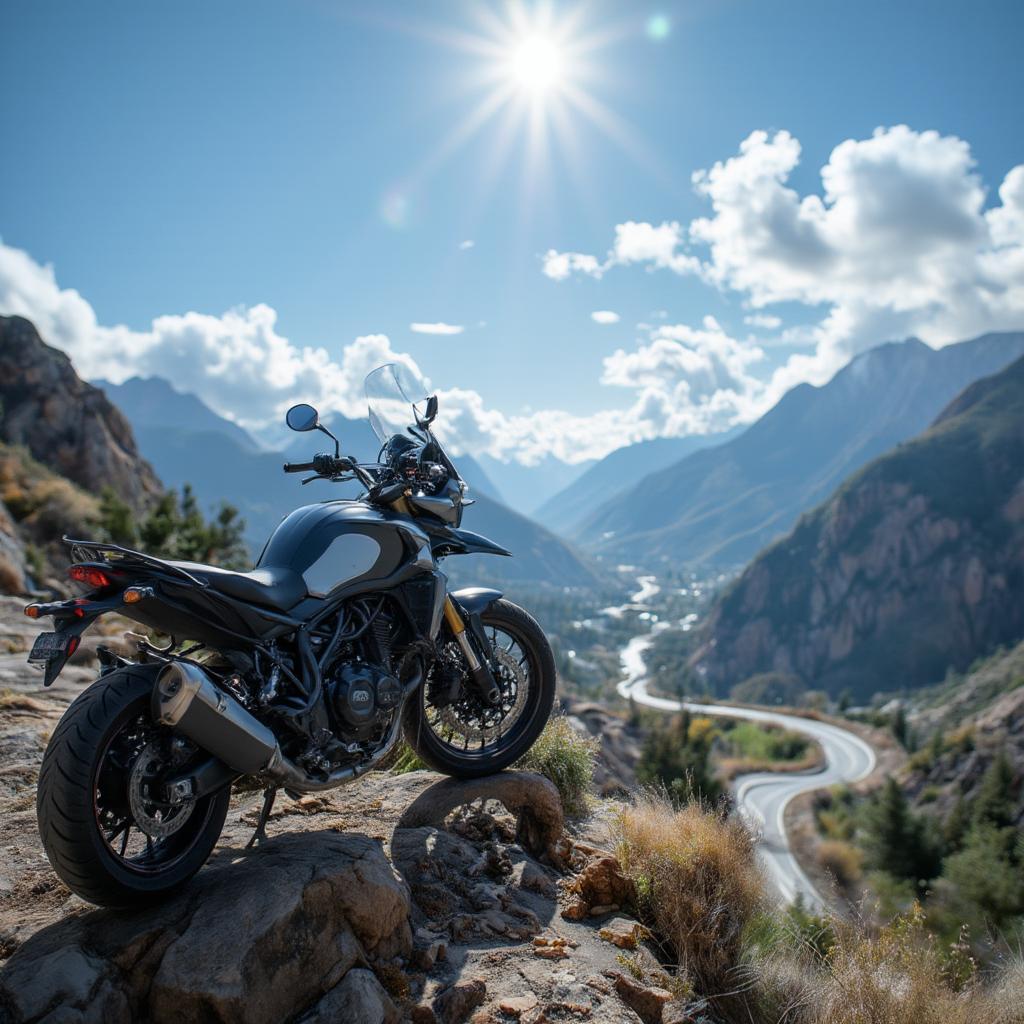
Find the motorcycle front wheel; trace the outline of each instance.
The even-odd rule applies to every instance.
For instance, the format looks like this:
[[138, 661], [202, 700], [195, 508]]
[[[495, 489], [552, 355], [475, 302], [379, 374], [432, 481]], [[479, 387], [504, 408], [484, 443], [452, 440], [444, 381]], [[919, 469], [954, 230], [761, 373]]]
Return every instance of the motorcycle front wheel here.
[[[457, 778], [474, 778], [498, 772], [517, 762], [539, 737], [550, 715], [555, 695], [556, 673], [552, 652], [544, 632], [534, 618], [522, 608], [504, 599], [493, 602], [481, 616], [488, 647], [486, 653], [502, 696], [495, 706], [487, 706], [477, 693], [460, 650], [453, 639], [441, 643], [442, 657], [435, 665], [430, 678], [407, 702], [403, 722], [405, 739], [429, 768]], [[449, 681], [453, 674], [463, 679], [453, 700]]]
[[194, 747], [151, 720], [150, 699], [158, 666], [129, 665], [102, 676], [72, 703], [56, 728], [43, 757], [37, 792], [37, 818], [41, 839], [50, 864], [65, 884], [80, 897], [99, 906], [124, 907], [160, 898], [190, 879], [208, 859], [224, 825], [230, 797], [230, 786], [204, 798], [166, 803], [161, 783], [164, 777], [179, 770], [198, 753]]

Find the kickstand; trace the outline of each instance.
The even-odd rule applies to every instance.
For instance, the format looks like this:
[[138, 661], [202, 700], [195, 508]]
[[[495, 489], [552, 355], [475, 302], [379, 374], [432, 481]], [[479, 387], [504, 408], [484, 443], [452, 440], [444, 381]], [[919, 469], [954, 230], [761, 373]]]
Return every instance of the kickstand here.
[[270, 786], [264, 792], [264, 799], [255, 830], [249, 841], [246, 845], [246, 849], [250, 849], [267, 841], [266, 825], [275, 801], [278, 789], [276, 786]]

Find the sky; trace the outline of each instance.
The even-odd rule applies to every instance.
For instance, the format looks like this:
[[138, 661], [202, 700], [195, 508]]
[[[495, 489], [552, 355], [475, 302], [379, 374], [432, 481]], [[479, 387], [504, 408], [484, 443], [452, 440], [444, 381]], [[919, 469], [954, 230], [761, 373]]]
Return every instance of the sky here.
[[0, 10], [0, 123], [6, 145], [0, 165], [0, 312], [28, 315], [89, 379], [162, 375], [267, 441], [279, 437], [283, 409], [301, 399], [350, 416], [364, 413], [360, 380], [374, 365], [394, 359], [419, 368], [441, 395], [440, 429], [464, 449], [531, 463], [549, 454], [573, 463], [649, 437], [714, 432], [756, 418], [797, 382], [821, 383], [865, 347], [914, 335], [934, 345], [1024, 326], [1024, 10], [1020, 2], [733, 0], [598, 3], [485, 3], [313, 0], [154, 4], [7, 0]]

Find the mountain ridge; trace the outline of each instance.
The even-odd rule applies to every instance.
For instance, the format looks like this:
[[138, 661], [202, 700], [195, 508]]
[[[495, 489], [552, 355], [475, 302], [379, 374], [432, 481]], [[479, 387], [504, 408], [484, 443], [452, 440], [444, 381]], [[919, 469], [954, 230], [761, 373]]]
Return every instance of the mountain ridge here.
[[572, 536], [586, 548], [619, 560], [647, 559], [649, 565], [662, 561], [721, 566], [740, 565], [793, 526], [799, 515], [826, 498], [851, 472], [926, 428], [938, 412], [971, 381], [1002, 368], [1024, 352], [1024, 332], [985, 335], [937, 350], [915, 339], [884, 344], [859, 355], [820, 388], [804, 383], [787, 392], [777, 405], [730, 442], [692, 453], [672, 466], [643, 478], [633, 490], [645, 494], [641, 503], [630, 494], [613, 498], [594, 511]]
[[801, 518], [792, 532], [763, 551], [714, 605], [689, 666], [719, 692], [761, 673], [782, 673], [834, 694], [847, 688], [856, 698], [939, 682], [949, 667], [960, 670], [1001, 643], [1016, 641], [1024, 632], [1024, 357], [1005, 369], [971, 385], [949, 403], [922, 435], [901, 444], [851, 475], [828, 500]]

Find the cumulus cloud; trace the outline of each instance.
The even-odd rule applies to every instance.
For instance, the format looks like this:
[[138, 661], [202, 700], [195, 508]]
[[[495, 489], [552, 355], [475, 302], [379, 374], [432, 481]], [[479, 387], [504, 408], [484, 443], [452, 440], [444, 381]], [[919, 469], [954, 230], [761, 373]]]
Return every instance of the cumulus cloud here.
[[646, 222], [627, 221], [616, 226], [613, 245], [603, 260], [594, 255], [575, 252], [561, 252], [550, 248], [542, 258], [542, 272], [552, 280], [561, 281], [578, 274], [599, 279], [612, 267], [633, 264], [647, 264], [653, 268], [667, 268], [681, 274], [699, 271], [699, 260], [678, 250], [684, 241], [679, 222], [673, 221], [656, 225]]
[[[92, 306], [77, 291], [60, 287], [52, 267], [39, 265], [25, 252], [0, 244], [0, 312], [32, 318], [46, 341], [67, 351], [81, 376], [120, 382], [132, 376], [162, 376], [203, 399], [211, 408], [263, 437], [275, 437], [285, 409], [296, 400], [313, 401], [328, 417], [335, 412], [355, 419], [367, 414], [362, 386], [365, 375], [382, 363], [397, 362], [418, 373], [420, 369], [408, 354], [395, 350], [386, 334], [366, 334], [335, 350], [297, 345], [277, 331], [277, 313], [265, 304], [231, 310], [219, 316], [195, 312], [156, 317], [147, 331], [99, 324]], [[488, 406], [476, 391], [438, 388], [442, 412], [437, 429], [457, 449], [531, 464], [550, 454], [569, 462], [601, 457], [620, 445], [677, 431], [707, 431], [732, 421], [751, 399], [742, 367], [759, 356], [752, 350], [742, 354], [743, 344], [726, 337], [717, 323], [708, 318], [701, 329], [663, 324], [634, 354], [621, 349], [605, 360], [604, 383], [630, 392], [626, 407], [580, 416], [556, 408], [512, 416]]]
[[411, 332], [434, 335], [457, 335], [462, 333], [465, 328], [461, 325], [455, 325], [442, 322], [414, 322], [409, 325]]
[[[693, 220], [684, 231], [676, 223], [616, 225], [614, 247], [600, 269], [631, 263], [697, 274], [707, 282], [738, 293], [756, 310], [785, 301], [826, 308], [811, 337], [816, 352], [794, 356], [776, 375], [774, 393], [801, 380], [823, 381], [860, 350], [887, 340], [915, 335], [936, 346], [988, 331], [1019, 327], [1024, 317], [1024, 165], [1011, 169], [998, 189], [998, 203], [986, 209], [986, 193], [968, 144], [960, 138], [898, 126], [877, 129], [869, 139], [847, 139], [835, 147], [821, 173], [821, 193], [799, 194], [788, 182], [801, 157], [800, 142], [789, 133], [756, 131], [742, 142], [737, 154], [691, 176], [695, 188], [710, 204], [710, 215]], [[760, 311], [747, 318], [748, 325], [775, 330], [782, 320]], [[584, 257], [573, 253], [558, 279], [570, 276]]]
[[598, 324], [606, 325], [615, 324], [620, 321], [620, 317], [618, 313], [608, 310], [599, 310], [591, 313], [591, 319]]
[[471, 249], [475, 246], [475, 241], [471, 239], [466, 239], [459, 243], [458, 248], [463, 251]]
[[750, 340], [739, 340], [729, 336], [714, 317], [706, 316], [700, 329], [684, 324], [658, 326], [651, 331], [650, 341], [631, 351], [620, 349], [604, 360], [602, 383], [632, 389], [639, 392], [631, 416], [642, 423], [649, 436], [699, 434], [723, 430], [737, 422], [750, 420], [764, 411], [766, 384], [751, 369], [764, 358], [764, 351]]

